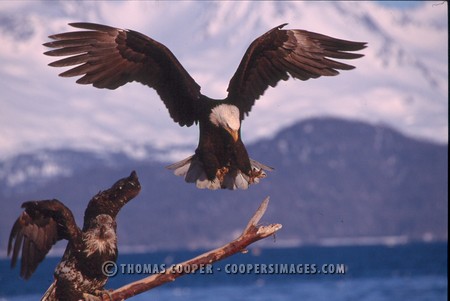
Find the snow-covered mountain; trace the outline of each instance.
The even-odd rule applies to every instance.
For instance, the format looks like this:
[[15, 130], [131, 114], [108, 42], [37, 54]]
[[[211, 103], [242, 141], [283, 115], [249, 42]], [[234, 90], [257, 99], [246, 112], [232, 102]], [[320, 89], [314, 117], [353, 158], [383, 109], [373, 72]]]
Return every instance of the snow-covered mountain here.
[[[159, 150], [157, 159], [177, 160], [186, 155], [184, 148], [194, 149], [197, 137], [197, 128], [181, 128], [170, 119], [166, 109], [153, 90], [135, 83], [129, 84], [114, 91], [99, 90], [92, 87], [76, 85], [74, 79], [59, 78], [57, 74], [63, 71], [46, 66], [52, 59], [41, 54], [46, 50], [42, 45], [50, 34], [71, 30], [67, 23], [77, 21], [90, 21], [137, 30], [150, 36], [169, 47], [202, 88], [202, 93], [217, 98], [225, 97], [227, 84], [252, 40], [274, 26], [287, 22], [289, 28], [302, 28], [346, 39], [368, 42], [368, 48], [364, 50], [365, 57], [352, 63], [358, 68], [335, 77], [300, 82], [292, 80], [280, 83], [275, 89], [269, 89], [258, 102], [242, 126], [245, 141], [252, 142], [273, 136], [278, 130], [306, 118], [318, 116], [335, 116], [365, 121], [375, 124], [387, 124], [409, 135], [441, 142], [448, 141], [448, 55], [447, 2], [426, 2], [403, 9], [390, 8], [373, 2], [253, 1], [182, 2], [158, 1], [105, 2], [44, 1], [1, 1], [0, 6], [0, 79], [0, 159], [44, 149], [68, 149], [123, 152], [136, 157], [151, 157], [153, 153], [147, 150]], [[183, 152], [164, 152], [175, 146], [183, 148]]]
[[131, 158], [119, 153], [100, 156], [94, 153], [65, 150], [49, 150], [15, 157], [0, 164], [0, 256], [4, 254], [11, 226], [21, 211], [20, 206], [23, 201], [56, 198], [64, 202], [73, 212], [80, 226], [87, 202], [96, 193], [109, 187], [118, 179], [128, 175], [133, 170], [137, 171], [142, 187], [141, 193], [120, 212], [118, 221], [120, 252], [175, 248], [211, 248], [236, 237], [250, 216], [267, 195], [272, 198], [263, 223], [283, 223], [283, 229], [277, 235], [276, 244], [270, 239], [266, 243], [273, 247], [304, 244], [393, 243], [444, 240], [448, 237], [448, 146], [411, 139], [383, 126], [373, 126], [363, 123], [327, 118], [305, 120], [281, 131], [273, 138], [259, 141], [248, 146], [251, 157], [276, 168], [266, 179], [244, 191], [208, 191], [196, 189], [194, 185], [189, 185], [164, 167], [168, 163]]

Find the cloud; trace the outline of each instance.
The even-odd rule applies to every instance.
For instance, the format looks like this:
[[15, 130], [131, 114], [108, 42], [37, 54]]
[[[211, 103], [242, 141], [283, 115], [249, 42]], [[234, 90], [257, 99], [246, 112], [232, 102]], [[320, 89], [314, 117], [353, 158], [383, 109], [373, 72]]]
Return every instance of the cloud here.
[[322, 78], [305, 82], [295, 80], [279, 83], [275, 89], [269, 89], [257, 103], [243, 123], [243, 136], [249, 142], [272, 135], [282, 128], [302, 119], [319, 116], [334, 116], [388, 124], [410, 135], [447, 143], [448, 139], [448, 40], [446, 4], [441, 6], [424, 5], [406, 10], [390, 9], [371, 2], [226, 2], [107, 1], [93, 2], [69, 2], [7, 1], [0, 14], [0, 57], [3, 63], [0, 67], [1, 87], [0, 158], [42, 147], [71, 147], [101, 150], [138, 148], [145, 145], [164, 147], [179, 145], [191, 145], [195, 148], [198, 132], [196, 128], [181, 128], [171, 120], [165, 107], [153, 90], [136, 83], [128, 84], [114, 91], [102, 90], [75, 84], [75, 79], [60, 78], [56, 75], [64, 70], [46, 66], [53, 59], [42, 54], [46, 49], [42, 45], [50, 34], [71, 30], [67, 23], [77, 21], [92, 21], [136, 30], [148, 35], [168, 46], [192, 76], [202, 87], [202, 92], [211, 97], [222, 98], [226, 96], [226, 88], [246, 49], [253, 39], [276, 25], [288, 22], [288, 28], [302, 28], [342, 38], [369, 42], [369, 47], [364, 50], [365, 57], [353, 62], [357, 69], [329, 78]]

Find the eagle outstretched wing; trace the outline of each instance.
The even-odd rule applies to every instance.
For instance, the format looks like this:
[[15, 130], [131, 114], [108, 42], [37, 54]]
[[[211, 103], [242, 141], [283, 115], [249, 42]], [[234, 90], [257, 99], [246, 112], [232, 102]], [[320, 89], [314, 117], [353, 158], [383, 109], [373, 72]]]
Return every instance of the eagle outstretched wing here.
[[71, 211], [59, 201], [55, 199], [51, 200], [35, 201], [24, 202], [21, 207], [25, 209], [13, 225], [8, 242], [8, 256], [12, 251], [11, 267], [15, 266], [21, 249], [22, 251], [20, 276], [25, 279], [29, 278], [54, 244], [61, 239], [66, 239], [75, 243], [81, 238], [81, 232], [76, 223]]
[[[104, 25], [89, 23], [70, 23], [71, 26], [86, 30], [57, 34], [49, 37], [55, 41], [43, 44], [55, 49], [44, 53], [50, 56], [69, 56], [48, 65], [56, 67], [77, 66], [59, 75], [64, 77], [83, 76], [76, 81], [81, 84], [91, 84], [98, 88], [114, 89], [132, 81], [137, 81], [155, 89], [165, 104], [173, 120], [183, 126], [189, 126], [198, 121], [200, 112], [198, 102], [201, 98], [200, 87], [166, 46], [136, 31], [120, 29]], [[324, 76], [331, 76], [339, 74], [338, 70], [349, 70], [355, 67], [332, 59], [356, 59], [364, 55], [353, 52], [366, 48], [366, 43], [343, 40], [304, 30], [282, 30], [286, 23], [274, 28], [253, 41], [247, 50], [228, 86], [227, 102], [236, 105], [240, 110], [242, 118], [249, 113], [256, 99], [260, 97], [269, 86], [274, 87], [281, 80], [287, 80], [290, 76], [302, 80]]]
[[282, 30], [286, 23], [276, 27], [254, 40], [247, 50], [235, 73], [229, 83], [227, 101], [240, 108], [242, 118], [249, 113], [256, 100], [262, 95], [269, 86], [275, 87], [280, 80], [288, 80], [289, 76], [302, 80], [324, 76], [333, 76], [339, 74], [338, 70], [352, 70], [353, 66], [330, 59], [354, 59], [359, 58], [364, 55], [352, 52], [366, 48], [366, 43], [343, 40], [316, 33], [303, 30]]
[[44, 46], [57, 49], [45, 52], [48, 56], [68, 56], [68, 57], [48, 64], [55, 67], [77, 66], [59, 75], [64, 77], [83, 76], [76, 81], [80, 84], [91, 84], [95, 87], [100, 88], [115, 89], [129, 82], [136, 81], [155, 89], [165, 104], [173, 120], [183, 126], [189, 126], [198, 121], [197, 102], [200, 96], [200, 87], [166, 46], [136, 31], [120, 29], [103, 25], [90, 23], [70, 23], [71, 26], [86, 30], [51, 35], [52, 42], [45, 43]]

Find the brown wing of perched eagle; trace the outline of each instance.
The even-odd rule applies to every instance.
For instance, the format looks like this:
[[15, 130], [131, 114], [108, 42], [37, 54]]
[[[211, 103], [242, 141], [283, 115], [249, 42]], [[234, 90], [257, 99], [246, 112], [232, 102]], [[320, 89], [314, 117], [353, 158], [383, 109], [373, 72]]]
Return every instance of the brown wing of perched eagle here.
[[136, 81], [155, 89], [167, 108], [172, 119], [181, 126], [190, 126], [197, 123], [200, 129], [199, 142], [194, 155], [168, 167], [177, 175], [184, 176], [186, 181], [194, 183], [200, 188], [216, 189], [220, 188], [237, 189], [246, 189], [250, 184], [259, 182], [271, 168], [250, 158], [240, 136], [241, 123], [254, 104], [269, 86], [275, 87], [280, 80], [287, 80], [291, 77], [303, 80], [339, 74], [338, 70], [352, 70], [353, 66], [338, 61], [334, 59], [356, 59], [364, 55], [353, 52], [366, 48], [366, 43], [343, 40], [304, 30], [284, 30], [285, 24], [275, 27], [253, 41], [247, 50], [236, 72], [231, 79], [227, 90], [229, 95], [223, 100], [212, 99], [200, 93], [200, 87], [184, 68], [170, 50], [162, 44], [138, 32], [90, 23], [71, 23], [71, 27], [80, 28], [84, 30], [57, 34], [49, 37], [54, 41], [43, 44], [55, 49], [44, 53], [50, 56], [68, 56], [48, 65], [56, 67], [76, 66], [60, 74], [64, 77], [81, 76], [76, 82], [80, 84], [90, 84], [98, 88], [115, 89], [129, 82]]
[[102, 268], [104, 262], [117, 260], [117, 252], [116, 217], [121, 208], [138, 194], [141, 188], [137, 175], [134, 171], [129, 176], [118, 181], [110, 188], [100, 192], [91, 199], [85, 211], [83, 230], [78, 227], [71, 211], [57, 199], [25, 202], [22, 206], [24, 210], [13, 225], [8, 242], [8, 255], [12, 254], [11, 267], [15, 267], [21, 251], [21, 267], [20, 274], [22, 278], [26, 279], [30, 278], [42, 260], [57, 241], [65, 239], [68, 243], [64, 254], [54, 273], [54, 280], [42, 298], [43, 301], [69, 300], [84, 300], [83, 294], [95, 295], [102, 290], [108, 279]]

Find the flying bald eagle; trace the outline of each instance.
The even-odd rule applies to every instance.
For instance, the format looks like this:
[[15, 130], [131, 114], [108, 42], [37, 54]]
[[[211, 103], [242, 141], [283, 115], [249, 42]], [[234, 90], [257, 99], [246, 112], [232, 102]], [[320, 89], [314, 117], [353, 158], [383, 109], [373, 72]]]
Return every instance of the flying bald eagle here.
[[234, 189], [247, 189], [249, 184], [258, 183], [271, 168], [250, 158], [240, 136], [241, 123], [254, 104], [269, 86], [275, 87], [280, 80], [288, 80], [289, 76], [302, 80], [324, 76], [333, 76], [339, 74], [338, 70], [352, 70], [353, 66], [331, 59], [354, 59], [362, 57], [362, 54], [352, 53], [366, 47], [366, 43], [343, 40], [304, 30], [286, 30], [282, 29], [286, 24], [275, 27], [252, 42], [229, 83], [227, 98], [220, 100], [212, 99], [200, 93], [200, 87], [184, 68], [168, 48], [162, 44], [138, 32], [90, 23], [69, 23], [72, 27], [84, 29], [83, 31], [68, 32], [49, 36], [54, 41], [43, 44], [55, 49], [44, 53], [50, 56], [69, 56], [49, 64], [55, 67], [77, 66], [59, 75], [63, 77], [82, 76], [76, 82], [80, 84], [90, 84], [98, 88], [115, 89], [129, 82], [136, 81], [155, 89], [167, 108], [172, 119], [181, 126], [199, 125], [200, 131], [199, 143], [194, 155], [168, 167], [177, 175], [184, 176], [187, 182], [196, 183], [197, 187], [213, 189], [223, 188]]
[[36, 268], [56, 242], [63, 239], [69, 240], [64, 254], [54, 273], [54, 280], [42, 298], [43, 301], [70, 300], [80, 300], [89, 295], [97, 295], [101, 292], [108, 279], [104, 272], [103, 266], [105, 262], [111, 261], [115, 262], [118, 256], [116, 229], [116, 216], [122, 207], [137, 195], [141, 189], [137, 174], [133, 171], [129, 177], [119, 180], [109, 189], [99, 193], [91, 199], [85, 212], [83, 230], [79, 229], [72, 213], [64, 204], [57, 200], [29, 201], [24, 203], [21, 207], [25, 209], [16, 221], [11, 231], [8, 244], [8, 256], [12, 251], [11, 268], [15, 266], [21, 249], [22, 253], [20, 275], [25, 279], [30, 278]]

